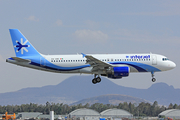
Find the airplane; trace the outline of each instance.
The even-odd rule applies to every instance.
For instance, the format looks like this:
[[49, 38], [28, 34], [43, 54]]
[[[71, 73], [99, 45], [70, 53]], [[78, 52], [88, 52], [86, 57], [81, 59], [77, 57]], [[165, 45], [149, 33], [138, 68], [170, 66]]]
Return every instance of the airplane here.
[[45, 55], [38, 52], [33, 46], [18, 29], [9, 29], [10, 34], [12, 39], [13, 46], [15, 51], [16, 57], [13, 57], [6, 59], [6, 63], [7, 62], [21, 66], [35, 69], [45, 71], [59, 73], [72, 73], [89, 74], [93, 74], [94, 78], [92, 79], [92, 83], [95, 84], [101, 82], [101, 77], [99, 76], [104, 76], [113, 79], [120, 79], [124, 77], [128, 77], [130, 72], [131, 73], [146, 72], [150, 72], [152, 76], [152, 82], [155, 82], [156, 80], [153, 73], [158, 72], [170, 70], [176, 67], [176, 64], [168, 59], [168, 58], [162, 55], [149, 53], [143, 54], [88, 54], [80, 53], [82, 54], [64, 55]]

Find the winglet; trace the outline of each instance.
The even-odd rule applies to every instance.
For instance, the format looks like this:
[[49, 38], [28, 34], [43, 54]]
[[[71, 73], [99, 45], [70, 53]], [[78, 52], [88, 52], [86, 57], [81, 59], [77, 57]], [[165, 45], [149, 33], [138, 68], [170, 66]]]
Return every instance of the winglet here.
[[81, 53], [83, 56], [83, 58], [87, 55], [82, 53]]

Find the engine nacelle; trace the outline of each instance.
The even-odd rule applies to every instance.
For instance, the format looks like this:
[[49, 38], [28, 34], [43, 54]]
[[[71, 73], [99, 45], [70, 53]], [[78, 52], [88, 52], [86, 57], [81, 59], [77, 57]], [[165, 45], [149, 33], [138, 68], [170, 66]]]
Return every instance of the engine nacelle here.
[[107, 77], [110, 78], [116, 79], [129, 76], [130, 68], [126, 66], [121, 66], [123, 67], [113, 67], [112, 70], [108, 71], [107, 73]]

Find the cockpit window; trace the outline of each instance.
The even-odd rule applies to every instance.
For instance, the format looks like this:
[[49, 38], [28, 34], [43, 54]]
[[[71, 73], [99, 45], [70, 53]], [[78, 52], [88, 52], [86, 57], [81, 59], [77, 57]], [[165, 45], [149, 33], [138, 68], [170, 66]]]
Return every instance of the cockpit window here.
[[167, 58], [162, 58], [163, 62], [164, 61], [170, 60]]

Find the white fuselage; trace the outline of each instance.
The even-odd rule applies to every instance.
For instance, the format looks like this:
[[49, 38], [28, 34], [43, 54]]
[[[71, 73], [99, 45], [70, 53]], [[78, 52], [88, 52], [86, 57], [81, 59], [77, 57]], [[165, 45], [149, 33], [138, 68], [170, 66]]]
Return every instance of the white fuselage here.
[[[23, 57], [23, 59], [27, 59], [32, 61], [28, 63], [24, 62], [19, 62], [15, 60], [15, 61], [11, 59], [7, 59], [7, 63], [8, 62], [19, 65], [36, 69], [41, 70], [53, 72], [64, 73], [77, 73], [92, 74], [96, 74], [96, 72], [98, 72], [98, 74], [106, 74], [104, 70], [100, 71], [91, 71], [93, 66], [91, 66], [86, 62], [86, 58], [81, 55], [82, 54], [72, 55], [42, 55], [41, 53], [42, 57], [38, 58], [31, 57], [25, 58], [27, 57]], [[176, 66], [175, 63], [167, 59], [166, 60], [162, 60], [166, 58], [166, 57], [161, 55], [155, 54], [88, 54], [100, 60], [101, 61], [111, 64], [115, 67], [120, 66], [127, 66], [130, 68], [130, 72], [155, 72], [164, 71], [172, 69]]]

